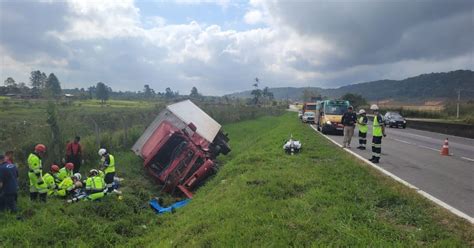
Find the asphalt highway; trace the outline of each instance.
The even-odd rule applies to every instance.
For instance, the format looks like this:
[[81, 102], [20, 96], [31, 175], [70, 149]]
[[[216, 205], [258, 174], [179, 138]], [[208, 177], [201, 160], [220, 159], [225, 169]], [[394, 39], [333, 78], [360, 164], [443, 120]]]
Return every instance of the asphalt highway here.
[[[387, 137], [383, 138], [382, 143], [382, 154], [379, 166], [457, 209], [473, 218], [474, 216], [474, 139], [465, 138], [430, 132], [406, 128], [407, 129], [388, 128], [387, 126], [386, 131]], [[371, 128], [369, 128], [367, 150], [362, 151], [355, 148], [358, 146], [357, 127], [351, 145], [351, 150], [364, 157], [371, 158]], [[451, 156], [444, 156], [440, 155], [440, 150], [444, 142], [445, 138], [448, 138]], [[342, 135], [327, 135], [341, 145], [343, 139]]]

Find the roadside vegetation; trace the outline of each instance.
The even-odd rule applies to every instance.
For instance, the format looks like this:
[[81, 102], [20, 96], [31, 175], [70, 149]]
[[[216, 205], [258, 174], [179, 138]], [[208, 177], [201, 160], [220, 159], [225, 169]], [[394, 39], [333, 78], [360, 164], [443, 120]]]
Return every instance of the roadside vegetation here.
[[[255, 120], [226, 124], [223, 129], [229, 133], [232, 150], [231, 154], [218, 158], [222, 169], [197, 191], [191, 203], [174, 214], [157, 215], [146, 205], [150, 199], [160, 195], [158, 188], [142, 169], [142, 161], [126, 148], [120, 148], [121, 130], [111, 131], [106, 139], [115, 150], [118, 174], [125, 179], [122, 184], [123, 201], [112, 195], [99, 202], [82, 202], [70, 205], [55, 199], [49, 200], [47, 205], [29, 202], [24, 184], [20, 196], [21, 220], [10, 214], [0, 214], [0, 218], [5, 225], [0, 225], [0, 242], [3, 247], [50, 246], [114, 247], [118, 246], [131, 247], [236, 246], [375, 246], [379, 247], [394, 246], [411, 247], [415, 246], [468, 247], [474, 243], [473, 226], [434, 206], [422, 197], [382, 176], [370, 168], [356, 161], [297, 120], [292, 112], [278, 117], [261, 117]], [[290, 134], [303, 142], [303, 153], [293, 156], [285, 155], [281, 147]], [[92, 154], [84, 169], [92, 168], [96, 162]], [[94, 136], [86, 136], [87, 148], [93, 147]], [[175, 201], [173, 197], [164, 195], [166, 204]], [[259, 117], [264, 112], [259, 112], [252, 117]], [[22, 173], [21, 180], [26, 181], [26, 175]], [[23, 160], [19, 160], [20, 166], [24, 167]], [[274, 113], [266, 109], [265, 114]]]

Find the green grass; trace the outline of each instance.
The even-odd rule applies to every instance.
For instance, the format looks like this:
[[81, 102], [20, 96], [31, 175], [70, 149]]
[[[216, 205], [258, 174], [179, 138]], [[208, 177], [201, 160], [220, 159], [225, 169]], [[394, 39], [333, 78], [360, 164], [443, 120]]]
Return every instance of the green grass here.
[[[474, 244], [473, 227], [432, 204], [414, 192], [396, 183], [354, 159], [299, 122], [291, 112], [279, 117], [265, 117], [223, 126], [231, 138], [232, 153], [220, 159], [221, 168], [218, 174], [197, 191], [191, 203], [174, 214], [156, 215], [147, 207], [147, 201], [158, 194], [158, 189], [144, 173], [139, 159], [130, 152], [116, 153], [118, 174], [126, 179], [123, 183], [124, 200], [120, 201], [116, 196], [109, 196], [101, 202], [83, 202], [68, 206], [59, 200], [49, 201], [47, 205], [29, 203], [24, 193], [20, 198], [23, 220], [18, 222], [12, 214], [0, 214], [0, 220], [8, 225], [0, 225], [0, 244], [5, 247], [52, 246], [110, 247], [114, 246], [135, 247], [265, 247], [310, 246], [409, 247], [420, 246], [455, 247], [469, 247]], [[291, 134], [302, 141], [304, 149], [300, 155], [286, 156], [282, 150], [283, 141]], [[167, 202], [173, 201], [172, 197], [166, 197]]]
[[[130, 245], [169, 246], [215, 246], [220, 247], [275, 246], [279, 247], [294, 246], [346, 246], [379, 247], [400, 246], [404, 247], [421, 246], [469, 246], [473, 244], [472, 226], [435, 207], [422, 197], [382, 176], [364, 164], [360, 163], [316, 134], [313, 130], [297, 121], [291, 113], [281, 117], [270, 117], [225, 126], [230, 135], [233, 152], [223, 160], [224, 166], [215, 178], [199, 190], [191, 204], [176, 214], [165, 216], [163, 226], [149, 235], [131, 241]], [[291, 133], [303, 142], [304, 149], [301, 154], [294, 156], [285, 155], [282, 150], [283, 142]]]

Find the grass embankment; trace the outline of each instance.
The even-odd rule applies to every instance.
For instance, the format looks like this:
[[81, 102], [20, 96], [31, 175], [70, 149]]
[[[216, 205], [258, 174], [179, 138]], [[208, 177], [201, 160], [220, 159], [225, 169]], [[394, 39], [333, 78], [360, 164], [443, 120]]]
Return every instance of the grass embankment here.
[[[435, 207], [424, 198], [380, 175], [372, 169], [354, 159], [319, 136], [313, 130], [297, 121], [293, 113], [279, 117], [270, 117], [224, 126], [230, 135], [233, 152], [223, 160], [225, 165], [212, 180], [199, 190], [190, 204], [176, 214], [162, 217], [163, 225], [148, 235], [132, 241], [128, 245], [171, 246], [205, 246], [214, 245], [218, 247], [277, 246], [351, 246], [374, 247], [401, 246], [405, 247], [422, 246], [471, 246], [473, 241], [472, 226]], [[304, 149], [301, 154], [294, 156], [285, 155], [282, 149], [283, 142], [291, 133], [303, 142]]]
[[[0, 244], [4, 247], [47, 246], [71, 246], [94, 247], [125, 246], [129, 247], [212, 246], [224, 247], [243, 246], [372, 246], [380, 247], [393, 246], [411, 247], [416, 246], [473, 246], [472, 226], [435, 207], [422, 197], [382, 176], [338, 149], [296, 119], [293, 113], [278, 117], [266, 117], [224, 126], [229, 134], [233, 151], [227, 156], [221, 158], [222, 167], [218, 174], [198, 190], [190, 204], [176, 213], [159, 216], [154, 214], [147, 206], [147, 201], [158, 194], [157, 188], [148, 178], [144, 179], [141, 161], [129, 152], [117, 153], [118, 174], [126, 179], [123, 183], [124, 200], [119, 201], [116, 196], [109, 196], [101, 202], [84, 202], [68, 205], [58, 200], [50, 200], [47, 205], [30, 203], [24, 193], [20, 198], [23, 220], [18, 222], [11, 214], [0, 214]], [[283, 142], [291, 133], [303, 142], [304, 149], [301, 154], [293, 156], [285, 155], [282, 150]]]

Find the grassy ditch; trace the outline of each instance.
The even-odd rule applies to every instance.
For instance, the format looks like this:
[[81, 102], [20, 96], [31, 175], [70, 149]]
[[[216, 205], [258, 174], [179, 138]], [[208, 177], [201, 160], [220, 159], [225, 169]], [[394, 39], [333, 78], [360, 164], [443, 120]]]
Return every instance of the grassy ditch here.
[[[275, 246], [279, 247], [296, 246], [334, 246], [391, 247], [435, 246], [466, 247], [472, 246], [474, 238], [472, 226], [439, 209], [417, 194], [385, 177], [379, 175], [376, 171], [357, 161], [302, 124], [291, 113], [280, 117], [269, 117], [224, 126], [230, 135], [233, 152], [221, 161], [224, 165], [216, 177], [199, 190], [190, 205], [174, 214], [157, 218], [163, 224], [157, 229], [126, 244], [131, 246], [194, 247], [214, 246], [221, 247]], [[303, 142], [304, 149], [301, 154], [294, 156], [285, 155], [282, 150], [283, 142], [291, 133]]]
[[[47, 205], [28, 202], [26, 193], [20, 196], [21, 220], [10, 214], [0, 214], [0, 243], [2, 247], [54, 246], [69, 247], [186, 247], [311, 246], [369, 246], [383, 247], [392, 246], [411, 247], [415, 246], [468, 247], [474, 244], [473, 227], [435, 206], [417, 194], [383, 176], [338, 149], [295, 118], [292, 112], [279, 117], [264, 117], [254, 120], [225, 125], [224, 129], [229, 133], [233, 150], [227, 157], [220, 157], [222, 166], [218, 174], [197, 191], [194, 198], [189, 205], [173, 214], [157, 216], [147, 206], [147, 201], [158, 194], [158, 188], [144, 175], [140, 161], [133, 153], [125, 151], [116, 153], [118, 175], [126, 179], [123, 183], [124, 199], [120, 200], [115, 196], [109, 196], [101, 202], [84, 202], [68, 205], [58, 200], [50, 200]], [[304, 149], [301, 154], [293, 156], [285, 155], [282, 150], [283, 142], [291, 133], [303, 142]], [[174, 200], [168, 196], [167, 201]]]

